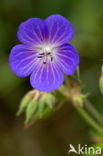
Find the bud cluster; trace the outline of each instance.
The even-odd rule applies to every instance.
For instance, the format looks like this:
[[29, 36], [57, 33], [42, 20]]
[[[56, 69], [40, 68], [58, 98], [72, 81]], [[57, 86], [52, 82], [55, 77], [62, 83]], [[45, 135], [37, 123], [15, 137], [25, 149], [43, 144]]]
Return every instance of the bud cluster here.
[[26, 112], [26, 119], [25, 124], [27, 124], [31, 121], [34, 121], [34, 119], [43, 119], [49, 115], [53, 112], [53, 107], [55, 103], [55, 97], [50, 93], [48, 93], [40, 92], [36, 90], [31, 90], [33, 91], [28, 92], [24, 97], [21, 102], [19, 110], [17, 113], [18, 116], [22, 114], [24, 112]]

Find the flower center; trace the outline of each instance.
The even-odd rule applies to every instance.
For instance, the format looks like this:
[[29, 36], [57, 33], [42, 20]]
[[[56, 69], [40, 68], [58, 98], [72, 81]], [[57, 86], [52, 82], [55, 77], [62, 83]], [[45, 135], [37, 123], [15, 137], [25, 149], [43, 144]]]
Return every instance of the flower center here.
[[38, 49], [40, 50], [40, 51], [37, 57], [40, 59], [43, 59], [43, 63], [46, 68], [48, 65], [49, 59], [52, 63], [53, 59], [53, 48], [50, 46], [44, 46]]

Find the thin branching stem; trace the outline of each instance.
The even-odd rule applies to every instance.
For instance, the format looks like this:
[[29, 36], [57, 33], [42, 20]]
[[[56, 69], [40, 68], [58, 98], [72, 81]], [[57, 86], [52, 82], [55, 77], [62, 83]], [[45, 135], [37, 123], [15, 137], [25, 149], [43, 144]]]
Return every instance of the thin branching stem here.
[[84, 103], [85, 106], [94, 118], [102, 125], [103, 125], [103, 118], [100, 114], [95, 108], [92, 104], [87, 98], [84, 102], [85, 104]]
[[103, 129], [90, 115], [82, 108], [84, 107], [75, 107], [76, 109], [79, 113], [85, 120], [88, 124], [96, 130], [101, 133], [102, 131], [103, 133]]

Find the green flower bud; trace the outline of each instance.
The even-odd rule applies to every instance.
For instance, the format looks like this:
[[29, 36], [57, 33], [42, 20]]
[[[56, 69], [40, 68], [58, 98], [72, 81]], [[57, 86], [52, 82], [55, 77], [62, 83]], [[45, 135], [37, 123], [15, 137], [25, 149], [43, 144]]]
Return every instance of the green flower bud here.
[[50, 115], [52, 111], [53, 112], [54, 112], [55, 96], [50, 93], [48, 93], [40, 92], [36, 90], [31, 90], [33, 91], [28, 92], [24, 97], [22, 100], [20, 105], [19, 110], [17, 113], [18, 117], [21, 113], [25, 112], [26, 114], [26, 118], [25, 123], [27, 126], [35, 120], [33, 119], [43, 119]]
[[17, 116], [21, 115], [21, 113], [23, 113], [26, 109], [28, 105], [35, 96], [36, 99], [39, 93], [39, 92], [35, 90], [31, 90], [33, 91], [28, 92], [23, 98], [21, 101], [19, 109], [17, 113]]
[[26, 119], [25, 124], [27, 124], [32, 118], [33, 120], [33, 118], [37, 111], [38, 105], [37, 101], [33, 100], [29, 103], [29, 104], [26, 110]]
[[37, 115], [39, 119], [43, 119], [50, 115], [52, 115], [50, 114], [54, 111], [54, 107], [53, 107], [55, 103], [55, 97], [50, 93], [44, 93], [40, 99], [39, 102], [38, 112]]
[[22, 100], [20, 104], [19, 111], [18, 109], [17, 116], [22, 115], [20, 114], [24, 112], [24, 111], [31, 99], [29, 96], [25, 96]]
[[79, 93], [75, 95], [73, 95], [73, 102], [74, 106], [78, 106], [77, 107], [79, 106], [82, 107], [84, 102], [84, 101], [88, 95], [89, 94], [85, 94]]

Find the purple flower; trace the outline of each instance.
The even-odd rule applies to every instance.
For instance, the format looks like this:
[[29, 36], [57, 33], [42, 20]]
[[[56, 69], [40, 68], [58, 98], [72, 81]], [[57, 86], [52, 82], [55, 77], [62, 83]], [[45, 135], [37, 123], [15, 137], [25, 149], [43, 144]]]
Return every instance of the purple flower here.
[[62, 84], [64, 80], [64, 74], [68, 75], [72, 75], [74, 73], [79, 62], [79, 57], [76, 50], [72, 45], [68, 44], [68, 42], [72, 39], [74, 34], [74, 30], [71, 24], [67, 19], [60, 15], [51, 15], [44, 21], [38, 18], [31, 18], [20, 25], [19, 28], [17, 35], [19, 40], [23, 43], [15, 46], [12, 48], [11, 53], [9, 59], [10, 65], [12, 70], [17, 76], [21, 77], [25, 77], [31, 75], [30, 78], [30, 82], [33, 88], [37, 89], [37, 90], [49, 92], [59, 88]]

